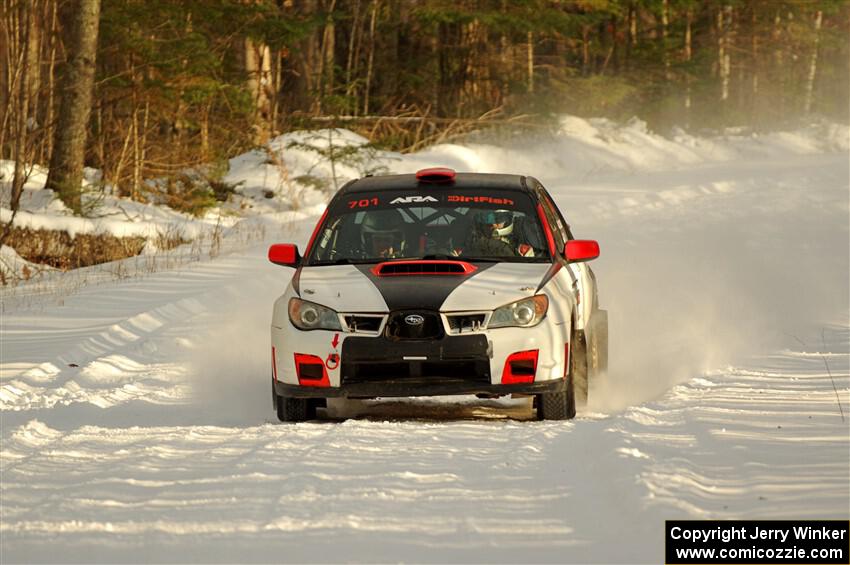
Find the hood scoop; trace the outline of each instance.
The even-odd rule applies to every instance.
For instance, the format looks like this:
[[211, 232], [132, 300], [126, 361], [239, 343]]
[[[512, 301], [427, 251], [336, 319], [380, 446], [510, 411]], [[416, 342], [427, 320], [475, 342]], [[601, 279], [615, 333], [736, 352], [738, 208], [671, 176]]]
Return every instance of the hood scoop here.
[[442, 260], [410, 260], [406, 261], [392, 261], [380, 263], [370, 270], [377, 276], [404, 276], [427, 275], [450, 275], [463, 276], [468, 275], [477, 270], [476, 266], [464, 261]]

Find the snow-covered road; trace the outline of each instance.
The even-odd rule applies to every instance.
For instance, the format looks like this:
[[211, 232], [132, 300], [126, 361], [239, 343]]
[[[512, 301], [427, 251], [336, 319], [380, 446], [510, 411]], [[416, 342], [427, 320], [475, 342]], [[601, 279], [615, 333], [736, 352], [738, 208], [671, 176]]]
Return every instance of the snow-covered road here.
[[[0, 562], [276, 561], [662, 562], [665, 518], [847, 518], [850, 505], [850, 250], [847, 154], [814, 150], [790, 136], [752, 155], [742, 150], [716, 158], [668, 159], [643, 147], [623, 130], [620, 149], [607, 145], [608, 154], [631, 160], [642, 151], [657, 158], [641, 167], [612, 165], [600, 157], [592, 174], [571, 175], [568, 166], [550, 167], [532, 148], [517, 157], [520, 167], [540, 159], [540, 178], [551, 189], [578, 236], [599, 238], [604, 253], [595, 267], [612, 323], [612, 374], [593, 391], [592, 405], [571, 422], [536, 422], [527, 400], [428, 399], [333, 403], [320, 420], [291, 426], [276, 424], [269, 396], [267, 333], [271, 302], [287, 283], [288, 271], [266, 263], [264, 246], [136, 278], [84, 287], [3, 310], [0, 379]], [[409, 159], [433, 159], [465, 169], [487, 168], [501, 156], [494, 148], [435, 149]], [[268, 235], [303, 243], [316, 217], [308, 217]]]

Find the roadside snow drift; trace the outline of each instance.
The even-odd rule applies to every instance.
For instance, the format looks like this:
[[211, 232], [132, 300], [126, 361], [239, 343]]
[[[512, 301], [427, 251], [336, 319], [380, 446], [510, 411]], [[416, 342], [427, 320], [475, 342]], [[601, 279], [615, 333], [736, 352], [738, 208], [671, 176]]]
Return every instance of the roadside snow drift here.
[[[848, 127], [820, 124], [796, 132], [699, 138], [680, 132], [668, 139], [651, 133], [638, 120], [620, 127], [608, 121], [565, 118], [552, 136], [433, 147], [414, 155], [371, 154], [367, 160], [332, 169], [304, 144], [329, 132], [298, 133], [273, 141], [268, 150], [236, 157], [228, 177], [263, 216], [251, 220], [271, 240], [305, 243], [321, 209], [321, 192], [301, 182], [339, 182], [368, 168], [407, 173], [426, 166], [533, 174], [551, 190], [578, 237], [599, 239], [603, 255], [593, 265], [611, 324], [611, 373], [591, 389], [591, 405], [571, 422], [536, 422], [527, 399], [436, 398], [332, 403], [318, 421], [284, 426], [275, 421], [270, 398], [267, 331], [272, 301], [284, 288], [292, 271], [267, 263], [264, 244], [226, 233], [232, 244], [214, 257], [113, 280], [48, 275], [39, 292], [3, 290], [0, 464], [0, 561], [7, 562], [274, 561], [661, 562], [665, 518], [846, 518], [850, 500], [850, 257]], [[273, 204], [286, 195], [302, 199], [296, 212]], [[338, 130], [329, 136], [357, 145], [364, 140]]]

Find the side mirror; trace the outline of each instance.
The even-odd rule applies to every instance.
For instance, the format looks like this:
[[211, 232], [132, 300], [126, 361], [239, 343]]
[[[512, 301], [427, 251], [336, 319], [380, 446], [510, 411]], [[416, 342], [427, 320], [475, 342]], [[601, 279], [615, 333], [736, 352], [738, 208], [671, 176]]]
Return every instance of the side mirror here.
[[268, 258], [270, 262], [279, 265], [293, 267], [299, 267], [301, 260], [297, 246], [293, 244], [272, 244], [268, 251]]
[[588, 261], [597, 258], [600, 252], [598, 243], [594, 240], [570, 240], [565, 244], [564, 254], [567, 260], [571, 262], [579, 262]]

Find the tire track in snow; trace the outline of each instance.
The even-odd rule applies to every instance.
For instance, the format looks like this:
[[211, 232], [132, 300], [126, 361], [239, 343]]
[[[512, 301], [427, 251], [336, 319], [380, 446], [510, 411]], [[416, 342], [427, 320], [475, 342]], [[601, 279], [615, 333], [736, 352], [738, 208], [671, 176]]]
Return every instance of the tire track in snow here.
[[[850, 355], [832, 352], [831, 379], [819, 358], [788, 350], [766, 357], [755, 367], [730, 367], [674, 387], [661, 401], [629, 409], [609, 431], [622, 436], [624, 457], [648, 453], [649, 464], [639, 476], [651, 504], [677, 507], [689, 517], [722, 518], [780, 519], [791, 515], [803, 518], [845, 517], [850, 493], [846, 455], [850, 449], [850, 422], [841, 420], [832, 383], [834, 378], [844, 407], [850, 402]], [[832, 330], [832, 346], [841, 349], [850, 337], [847, 327]]]
[[[212, 304], [232, 302], [234, 281], [223, 287], [212, 283], [218, 278], [216, 271], [232, 279], [246, 257], [224, 259], [222, 263], [200, 265], [188, 276], [206, 283], [207, 289], [173, 301], [170, 292], [152, 293], [147, 303], [136, 306], [138, 295], [120, 285], [107, 291], [98, 303], [118, 302], [130, 314], [124, 318], [91, 325], [83, 329], [55, 329], [51, 338], [53, 359], [26, 370], [5, 369], [0, 392], [0, 410], [23, 411], [51, 408], [58, 404], [87, 403], [103, 408], [134, 400], [144, 400], [156, 403], [175, 403], [185, 399], [190, 393], [186, 380], [186, 367], [168, 360], [179, 354], [179, 350], [193, 347], [206, 328], [193, 321], [209, 311]], [[170, 288], [177, 285], [186, 273], [156, 274], [152, 277]], [[10, 331], [3, 336], [5, 348], [25, 347], [16, 337], [17, 332]]]
[[[423, 548], [431, 545], [528, 547], [541, 543], [550, 546], [567, 546], [572, 529], [556, 516], [547, 516], [547, 508], [568, 498], [568, 489], [539, 490], [540, 466], [557, 431], [543, 424], [469, 422], [446, 426], [442, 423], [349, 421], [339, 424], [268, 425], [241, 429], [204, 427], [106, 429], [89, 426], [63, 434], [61, 442], [4, 471], [4, 537], [17, 539], [27, 545], [47, 536], [60, 536], [72, 546], [106, 536], [142, 536], [167, 546], [170, 539], [204, 536], [203, 542], [215, 544], [225, 535], [244, 534], [235, 550], [250, 552], [249, 546], [295, 547], [296, 553], [326, 537], [351, 539], [364, 535], [375, 542], [386, 535], [401, 535]], [[26, 450], [29, 436], [45, 427], [33, 422], [9, 441], [12, 451]], [[32, 504], [31, 494], [36, 492], [42, 503]], [[375, 433], [381, 436], [381, 444], [375, 445]], [[62, 475], [61, 484], [50, 480]]]

